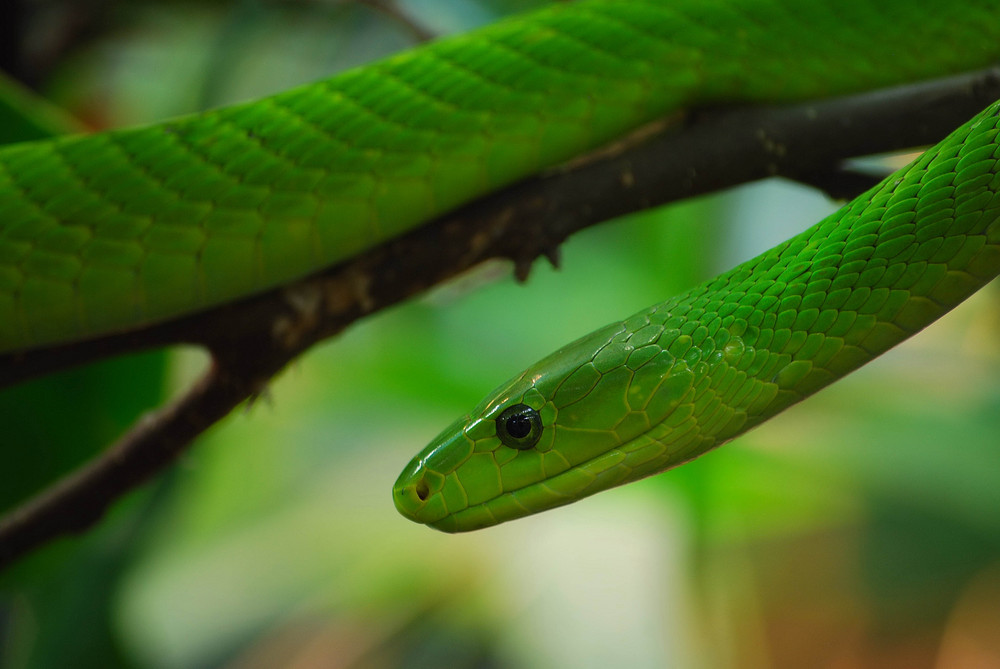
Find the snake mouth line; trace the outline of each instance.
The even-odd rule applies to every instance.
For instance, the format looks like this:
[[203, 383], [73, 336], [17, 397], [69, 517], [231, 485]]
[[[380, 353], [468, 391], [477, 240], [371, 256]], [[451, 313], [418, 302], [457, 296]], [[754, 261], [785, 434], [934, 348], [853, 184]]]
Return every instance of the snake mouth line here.
[[[652, 425], [647, 429], [642, 431], [616, 446], [578, 463], [555, 475], [512, 490], [506, 490], [493, 497], [455, 511], [448, 510], [446, 515], [434, 521], [423, 521], [426, 525], [445, 532], [456, 533], [480, 529], [569, 504], [615, 486], [659, 474], [691, 460], [707, 450], [707, 448], [692, 448], [693, 442], [681, 439], [671, 441], [671, 448], [661, 439], [648, 436], [657, 425]], [[645, 459], [637, 464], [631, 465], [624, 463], [628, 454], [621, 447], [644, 436], [663, 447], [662, 456]], [[603, 459], [609, 460], [597, 473], [591, 473], [585, 481], [566, 487], [574, 492], [560, 492], [549, 485]], [[717, 447], [731, 440], [753, 425], [745, 422], [747, 428], [720, 438], [717, 433], [712, 436], [712, 447]], [[703, 425], [696, 421], [694, 429], [685, 430], [683, 434], [699, 433]], [[622, 471], [623, 467], [628, 470], [619, 476], [608, 474], [614, 470]], [[659, 465], [650, 467], [654, 462]]]
[[[480, 529], [568, 504], [601, 491], [611, 486], [591, 488], [604, 474], [619, 465], [626, 456], [617, 446], [576, 464], [554, 476], [511, 490], [506, 490], [493, 497], [454, 511], [449, 510], [442, 518], [424, 523], [443, 532], [456, 533]], [[550, 487], [549, 483], [573, 475], [578, 470], [603, 458], [608, 458], [612, 461], [584, 485], [573, 486], [579, 492], [570, 494], [562, 493]], [[652, 430], [651, 428], [633, 436], [632, 441]], [[534, 498], [536, 503], [525, 504], [525, 497]], [[417, 484], [426, 484], [422, 478]], [[511, 504], [503, 504], [508, 499]]]

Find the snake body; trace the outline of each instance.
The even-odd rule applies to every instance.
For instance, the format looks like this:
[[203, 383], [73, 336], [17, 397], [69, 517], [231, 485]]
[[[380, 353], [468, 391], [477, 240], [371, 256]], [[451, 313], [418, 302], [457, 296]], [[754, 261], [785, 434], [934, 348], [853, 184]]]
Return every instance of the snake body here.
[[612, 140], [632, 128], [684, 106], [707, 102], [792, 100], [852, 91], [985, 65], [997, 57], [999, 11], [992, 0], [970, 0], [961, 13], [936, 0], [863, 2], [770, 0], [585, 0], [549, 8], [437, 43], [270, 98], [147, 127], [17, 145], [0, 150], [0, 353], [47, 346], [135, 328], [241, 298], [321, 269], [492, 190]]
[[[689, 106], [709, 103], [790, 101], [852, 92], [985, 66], [1000, 59], [1000, 6], [993, 0], [879, 0], [581, 0], [551, 7], [405, 53], [277, 96], [141, 128], [26, 143], [0, 149], [0, 353], [45, 347], [141, 327], [244, 297], [319, 270], [502, 186], [600, 146], [648, 122]], [[448, 429], [409, 464], [393, 488], [396, 505], [407, 517], [450, 531], [474, 529], [558, 505], [679, 464], [744, 431], [870, 359], [932, 321], [997, 274], [999, 266], [997, 105], [992, 107], [902, 171], [825, 221], [769, 252], [676, 298], [586, 336], [517, 376]]]

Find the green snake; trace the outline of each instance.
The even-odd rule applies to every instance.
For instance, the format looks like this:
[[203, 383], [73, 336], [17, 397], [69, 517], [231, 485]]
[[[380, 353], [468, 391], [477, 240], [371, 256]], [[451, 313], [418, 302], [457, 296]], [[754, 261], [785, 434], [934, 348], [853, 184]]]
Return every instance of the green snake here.
[[[144, 127], [20, 144], [0, 149], [0, 354], [48, 347], [142, 327], [239, 299], [327, 267], [491, 191], [608, 143], [644, 124], [693, 105], [801, 100], [874, 88], [988, 65], [1000, 59], [1000, 9], [993, 0], [942, 3], [935, 0], [584, 0], [555, 5], [262, 100]], [[684, 295], [578, 340], [519, 376], [442, 434], [405, 469], [394, 489], [395, 504], [406, 516], [448, 531], [472, 529], [545, 509], [676, 465], [747, 429], [877, 355], [948, 310], [998, 272], [993, 107], [898, 175], [801, 236]]]

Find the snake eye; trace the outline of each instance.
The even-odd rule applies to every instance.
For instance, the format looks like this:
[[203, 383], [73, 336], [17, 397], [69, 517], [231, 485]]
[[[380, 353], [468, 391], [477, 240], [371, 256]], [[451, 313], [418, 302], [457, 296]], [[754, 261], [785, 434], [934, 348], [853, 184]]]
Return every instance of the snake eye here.
[[542, 432], [542, 424], [540, 416], [536, 410], [525, 404], [516, 404], [503, 411], [496, 420], [496, 434], [504, 445], [519, 450], [526, 450], [532, 448], [540, 439]]

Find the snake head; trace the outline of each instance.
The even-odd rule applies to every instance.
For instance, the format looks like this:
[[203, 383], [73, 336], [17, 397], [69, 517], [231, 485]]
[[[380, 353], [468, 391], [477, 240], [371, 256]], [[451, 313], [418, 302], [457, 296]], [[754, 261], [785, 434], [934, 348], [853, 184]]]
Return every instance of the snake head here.
[[404, 516], [443, 531], [456, 532], [482, 528], [575, 501], [581, 497], [663, 470], [665, 459], [678, 454], [652, 431], [689, 396], [695, 377], [687, 361], [665, 349], [663, 337], [676, 339], [677, 335], [650, 321], [651, 311], [591, 333], [546, 358], [495, 390], [475, 409], [448, 427], [408, 464], [393, 487], [394, 503]]

